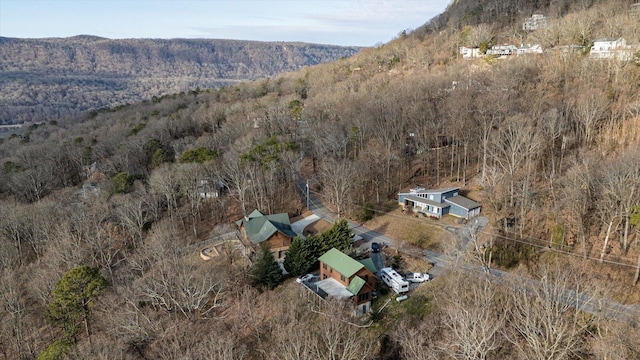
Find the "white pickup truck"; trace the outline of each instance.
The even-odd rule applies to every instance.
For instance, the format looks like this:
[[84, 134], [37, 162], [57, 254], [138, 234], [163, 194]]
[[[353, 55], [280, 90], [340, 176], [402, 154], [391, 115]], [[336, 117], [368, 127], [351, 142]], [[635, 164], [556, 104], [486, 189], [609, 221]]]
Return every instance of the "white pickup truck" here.
[[428, 273], [408, 272], [410, 273], [406, 273], [405, 277], [407, 281], [415, 283], [420, 283], [431, 280], [430, 279], [430, 275]]

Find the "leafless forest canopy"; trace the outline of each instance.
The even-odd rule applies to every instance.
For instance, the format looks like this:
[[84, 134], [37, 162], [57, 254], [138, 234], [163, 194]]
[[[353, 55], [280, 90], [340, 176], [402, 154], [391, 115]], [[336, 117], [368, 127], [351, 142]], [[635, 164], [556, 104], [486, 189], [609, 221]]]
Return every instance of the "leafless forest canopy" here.
[[[541, 43], [546, 49], [607, 37], [624, 37], [628, 44], [640, 44], [640, 28], [628, 1], [483, 1], [483, 6], [506, 6], [493, 15], [511, 14], [501, 22], [474, 13], [477, 2], [458, 0], [445, 13], [422, 28], [378, 48], [364, 49], [350, 58], [216, 90], [196, 90], [28, 126], [0, 142], [0, 305], [0, 357], [30, 359], [59, 352], [76, 359], [639, 359], [637, 314], [611, 319], [598, 310], [604, 298], [632, 304], [638, 303], [640, 200], [640, 68], [636, 61], [594, 60], [587, 53], [555, 51], [500, 60], [458, 60], [457, 46], [476, 43]], [[393, 210], [397, 191], [419, 183], [428, 187], [459, 186], [481, 203], [491, 225], [481, 234], [494, 266], [538, 280], [537, 286], [505, 281], [498, 284], [454, 268], [402, 302], [371, 316], [371, 327], [352, 326], [351, 311], [341, 303], [320, 302], [289, 279], [270, 292], [253, 289], [246, 260], [232, 247], [222, 248], [214, 261], [202, 262], [196, 251], [203, 240], [233, 230], [234, 221], [256, 208], [266, 213], [286, 212], [295, 217], [305, 208], [294, 182], [302, 164], [312, 177], [312, 190], [334, 209], [358, 223]], [[55, 304], [63, 300], [56, 285], [69, 271], [83, 265], [98, 269], [103, 281], [75, 309], [74, 317], [57, 318]], [[547, 28], [523, 33], [521, 22], [534, 11], [550, 16]], [[202, 179], [224, 183], [226, 191], [216, 198], [202, 199], [198, 187]], [[594, 304], [589, 312], [575, 310], [565, 291], [578, 290]], [[114, 54], [129, 52], [127, 43], [83, 38], [63, 41], [76, 56], [71, 41], [124, 47]], [[471, 250], [464, 261], [485, 265], [485, 253]], [[532, 11], [516, 15], [507, 4], [514, 3]], [[8, 47], [12, 39], [2, 39], [2, 56], [9, 56]], [[56, 66], [71, 55], [57, 52], [62, 59], [47, 58]], [[176, 63], [175, 70], [183, 76], [193, 75]], [[130, 64], [131, 72], [147, 67]]]
[[351, 56], [360, 49], [353, 47], [345, 47], [300, 43], [189, 39], [109, 39], [82, 35], [69, 38], [28, 39], [0, 38], [0, 123], [40, 122], [74, 115], [81, 111], [116, 106], [189, 90], [215, 88], [244, 81], [274, 76], [279, 73], [290, 71]]

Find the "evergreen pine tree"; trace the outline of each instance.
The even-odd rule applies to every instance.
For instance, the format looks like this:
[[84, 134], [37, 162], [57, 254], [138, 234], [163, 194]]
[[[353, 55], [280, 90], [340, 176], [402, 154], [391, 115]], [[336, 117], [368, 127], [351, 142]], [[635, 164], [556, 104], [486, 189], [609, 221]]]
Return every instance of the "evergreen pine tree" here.
[[349, 227], [348, 223], [344, 218], [338, 222], [335, 223], [331, 229], [329, 229], [322, 233], [322, 253], [326, 252], [332, 248], [335, 248], [343, 252], [351, 248], [352, 243], [354, 235], [352, 231]]
[[310, 249], [305, 246], [305, 241], [299, 237], [295, 237], [292, 241], [283, 264], [285, 269], [293, 276], [297, 277], [307, 273], [314, 261]]
[[77, 324], [81, 319], [84, 323], [86, 332], [90, 337], [89, 314], [94, 300], [101, 291], [107, 287], [107, 282], [97, 268], [93, 268], [83, 265], [70, 270], [57, 282], [52, 293], [52, 299], [47, 306], [47, 316], [49, 321], [54, 324], [62, 326], [65, 331], [66, 336], [74, 336], [77, 328]]
[[316, 236], [311, 236], [306, 238], [303, 243], [304, 247], [309, 255], [310, 267], [311, 268], [318, 262], [318, 258], [324, 254], [323, 240], [321, 235]]
[[266, 288], [270, 290], [276, 287], [282, 281], [282, 272], [280, 267], [270, 250], [269, 247], [263, 244], [261, 247], [261, 252], [258, 258], [253, 265], [251, 271], [253, 285], [261, 290]]

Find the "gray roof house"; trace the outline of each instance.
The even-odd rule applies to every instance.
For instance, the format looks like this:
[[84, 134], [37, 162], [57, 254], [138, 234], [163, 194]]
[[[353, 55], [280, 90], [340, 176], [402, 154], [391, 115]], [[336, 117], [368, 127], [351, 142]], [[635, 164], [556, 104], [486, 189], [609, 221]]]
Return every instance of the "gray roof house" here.
[[448, 214], [466, 219], [468, 219], [479, 215], [481, 210], [481, 204], [478, 203], [459, 194], [460, 187], [455, 187], [439, 189], [428, 189], [418, 186], [409, 190], [409, 192], [402, 192], [398, 194], [398, 200], [399, 204], [409, 208], [415, 212], [419, 212], [431, 217], [439, 218]]

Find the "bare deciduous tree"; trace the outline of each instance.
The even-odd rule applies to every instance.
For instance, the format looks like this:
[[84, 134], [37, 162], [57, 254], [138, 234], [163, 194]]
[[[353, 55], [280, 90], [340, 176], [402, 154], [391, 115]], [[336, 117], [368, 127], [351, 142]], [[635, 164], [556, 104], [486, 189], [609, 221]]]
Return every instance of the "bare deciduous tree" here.
[[447, 296], [447, 308], [444, 322], [448, 330], [450, 347], [449, 352], [452, 357], [458, 359], [484, 359], [491, 358], [491, 354], [497, 349], [503, 345], [504, 339], [501, 333], [505, 325], [505, 312], [503, 306], [507, 301], [500, 299], [496, 286], [487, 279], [476, 279], [470, 278], [461, 273], [452, 275], [451, 288], [451, 294]]
[[178, 180], [174, 167], [170, 164], [165, 163], [153, 170], [149, 178], [149, 185], [152, 193], [164, 196], [168, 212], [170, 217], [173, 217], [178, 205], [177, 203], [178, 191], [179, 187]]
[[564, 359], [579, 355], [583, 346], [583, 336], [590, 325], [589, 318], [581, 315], [581, 311], [578, 307], [591, 302], [593, 298], [580, 274], [568, 267], [555, 266], [540, 269], [539, 282], [531, 282], [511, 285], [517, 290], [512, 292], [512, 298], [509, 314], [510, 318], [509, 322], [515, 330], [514, 334], [507, 334], [509, 341], [513, 343], [519, 351], [522, 358], [531, 359]]
[[320, 316], [315, 328], [316, 340], [313, 344], [312, 354], [316, 358], [323, 358], [333, 360], [351, 360], [360, 359], [369, 355], [373, 347], [373, 341], [367, 335], [354, 325], [348, 322], [349, 314], [352, 310], [352, 304], [339, 301], [328, 304], [325, 310], [329, 316]]
[[240, 204], [243, 215], [247, 215], [246, 204], [246, 193], [249, 186], [249, 175], [247, 169], [239, 161], [235, 160], [226, 161], [223, 170], [225, 176], [228, 180], [226, 185], [230, 190], [232, 196], [236, 197]]
[[394, 337], [401, 347], [402, 354], [405, 359], [426, 360], [434, 360], [441, 359], [447, 355], [446, 352], [448, 343], [441, 341], [442, 333], [440, 329], [444, 328], [444, 324], [434, 320], [428, 321], [424, 320], [412, 325], [410, 321], [404, 321], [398, 324]]
[[[0, 279], [0, 305], [6, 315], [0, 327], [0, 347], [6, 358], [11, 353], [16, 354], [18, 358], [22, 359], [32, 355], [34, 350], [31, 343], [26, 338], [25, 331], [29, 331], [25, 323], [26, 313], [28, 309], [24, 302], [25, 289], [17, 278], [18, 274], [5, 270]], [[10, 350], [6, 348], [16, 349]]]
[[508, 185], [508, 190], [509, 206], [514, 208], [516, 197], [516, 185], [520, 178], [520, 171], [524, 171], [523, 177], [530, 180], [527, 176], [529, 174], [530, 166], [536, 157], [541, 145], [538, 133], [531, 123], [520, 117], [512, 118], [512, 119], [499, 129], [499, 133], [490, 147], [491, 158], [506, 176]]
[[320, 179], [323, 184], [325, 190], [330, 201], [336, 208], [336, 212], [340, 217], [349, 199], [348, 197], [353, 185], [352, 176], [354, 169], [353, 164], [348, 160], [339, 161], [330, 158], [323, 162], [320, 174]]
[[148, 200], [143, 197], [149, 195], [144, 190], [141, 194], [135, 193], [125, 196], [114, 196], [112, 200], [114, 205], [114, 211], [122, 228], [129, 233], [134, 246], [136, 246], [143, 239], [143, 232], [147, 222], [151, 220], [146, 208]]
[[590, 88], [588, 89], [582, 89], [578, 94], [572, 104], [572, 112], [579, 126], [580, 131], [578, 134], [583, 136], [583, 143], [588, 146], [590, 146], [594, 139], [594, 137], [601, 121], [604, 117], [608, 106], [609, 106], [608, 100], [603, 92], [594, 88]]

